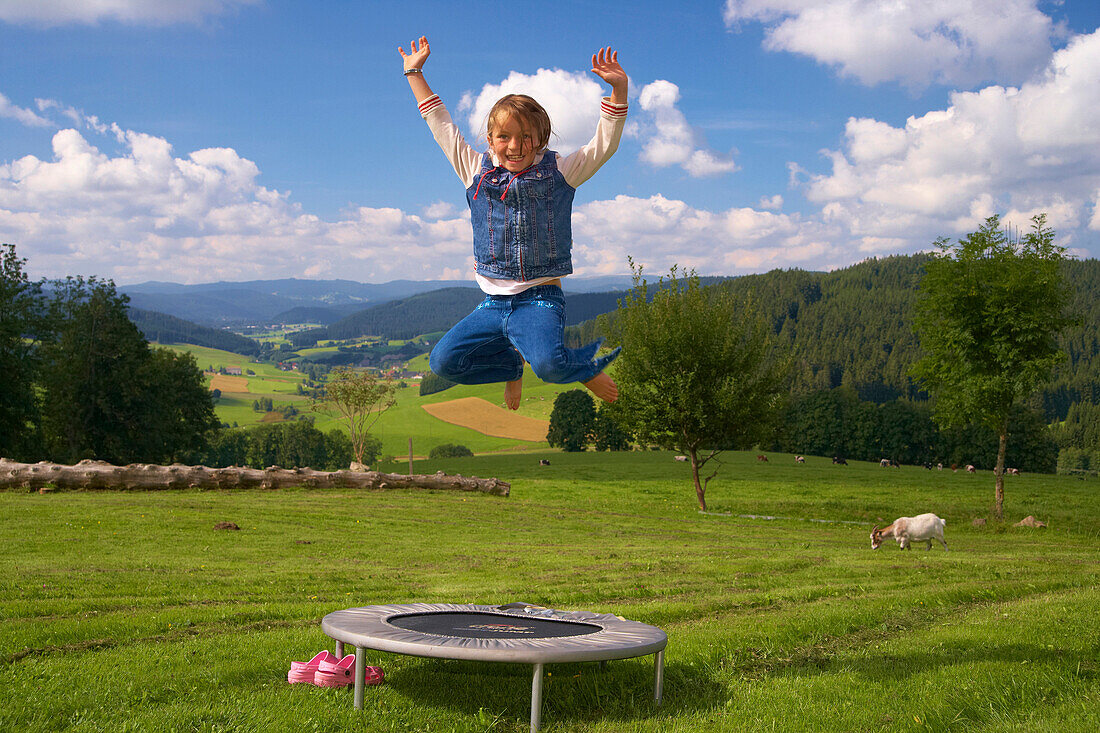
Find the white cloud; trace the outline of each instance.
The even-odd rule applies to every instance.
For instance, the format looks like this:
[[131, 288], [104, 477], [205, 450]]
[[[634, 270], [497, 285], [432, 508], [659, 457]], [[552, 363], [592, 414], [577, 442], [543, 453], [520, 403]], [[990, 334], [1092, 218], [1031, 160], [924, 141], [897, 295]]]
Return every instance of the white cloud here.
[[[477, 94], [466, 93], [456, 109], [465, 115], [470, 140], [475, 147], [485, 148], [485, 126], [490, 109], [501, 96], [512, 93], [526, 94], [537, 100], [548, 112], [554, 131], [549, 147], [567, 155], [591, 141], [598, 121], [600, 101], [608, 89], [589, 75], [556, 70], [539, 69], [533, 76], [512, 71], [500, 84], [485, 85]], [[676, 105], [679, 98], [679, 88], [671, 82], [660, 80], [642, 87], [636, 107], [627, 128], [627, 135], [642, 140], [641, 159], [655, 167], [680, 166], [692, 177], [710, 177], [735, 171], [737, 167], [730, 156], [701, 147], [701, 136], [692, 128]]]
[[824, 220], [842, 225], [858, 238], [892, 240], [933, 239], [935, 235], [968, 232], [994, 211], [1023, 226], [1034, 212], [1047, 211], [1052, 225], [1067, 236], [1062, 243], [1067, 244], [1083, 221], [1095, 221], [1096, 192], [1100, 184], [1100, 66], [1100, 32], [1073, 38], [1066, 48], [1055, 53], [1046, 72], [1018, 88], [991, 86], [975, 92], [954, 93], [949, 108], [910, 118], [901, 129], [876, 120], [851, 118], [846, 127], [846, 148], [826, 152], [832, 168], [830, 174], [811, 176], [806, 186], [807, 197], [821, 205]]
[[26, 24], [49, 27], [73, 24], [93, 24], [105, 21], [114, 21], [129, 24], [158, 26], [179, 23], [198, 23], [208, 17], [235, 11], [241, 6], [258, 4], [264, 0], [0, 0], [0, 21], [16, 24]]
[[469, 218], [441, 209], [424, 218], [397, 210], [359, 207], [333, 223], [322, 220], [289, 201], [289, 195], [258, 185], [259, 167], [228, 148], [207, 148], [178, 157], [164, 138], [124, 130], [121, 154], [113, 155], [98, 149], [78, 129], [60, 129], [53, 137], [53, 158], [45, 161], [31, 155], [0, 165], [0, 241], [15, 242], [31, 270], [51, 276], [66, 274], [99, 274], [124, 283], [152, 278], [186, 282], [292, 276], [349, 277], [373, 282], [401, 277], [428, 279], [443, 276], [462, 277], [470, 272]]
[[677, 106], [680, 96], [678, 85], [665, 80], [657, 80], [643, 87], [639, 97], [639, 107], [650, 116], [631, 129], [631, 134], [642, 139], [641, 159], [656, 167], [678, 165], [694, 177], [710, 177], [734, 172], [738, 169], [731, 157], [701, 147], [701, 136], [693, 129]]
[[761, 197], [757, 207], [763, 210], [777, 211], [782, 208], [784, 201], [783, 196], [777, 194], [770, 197], [766, 196]]
[[727, 0], [724, 9], [725, 24], [735, 29], [747, 22], [764, 23], [766, 49], [802, 54], [869, 85], [893, 80], [918, 89], [933, 83], [971, 87], [980, 82], [1020, 83], [1045, 64], [1051, 53], [1050, 40], [1055, 33], [1053, 21], [1039, 10], [1034, 0], [821, 0]]
[[715, 212], [695, 208], [682, 201], [669, 199], [658, 194], [645, 199], [620, 195], [613, 199], [585, 204], [574, 211], [574, 267], [578, 275], [592, 275], [622, 273], [629, 255], [651, 272], [665, 271], [673, 264], [695, 269], [702, 274], [741, 274], [789, 266], [826, 267], [851, 261], [850, 254], [834, 243], [841, 238], [835, 230], [814, 221], [745, 207]]
[[513, 71], [499, 84], [485, 85], [476, 96], [471, 93], [464, 95], [457, 110], [465, 113], [471, 144], [480, 149], [487, 149], [485, 137], [489, 111], [498, 99], [507, 94], [525, 94], [534, 98], [545, 108], [551, 120], [553, 133], [549, 147], [564, 154], [576, 151], [591, 140], [599, 118], [600, 102], [606, 91], [606, 86], [588, 75], [560, 70], [539, 69], [534, 75], [528, 75]]
[[26, 126], [33, 127], [50, 127], [54, 126], [51, 121], [40, 116], [31, 110], [14, 105], [4, 94], [0, 93], [0, 117], [5, 118], [13, 119]]

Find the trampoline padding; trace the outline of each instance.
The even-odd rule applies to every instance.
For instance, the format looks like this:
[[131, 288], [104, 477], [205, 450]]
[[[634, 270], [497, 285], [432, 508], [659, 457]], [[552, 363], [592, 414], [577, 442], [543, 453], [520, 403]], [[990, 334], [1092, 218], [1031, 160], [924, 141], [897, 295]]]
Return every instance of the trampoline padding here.
[[367, 606], [328, 613], [322, 621], [322, 630], [330, 637], [357, 647], [422, 657], [538, 664], [623, 659], [657, 653], [667, 646], [667, 636], [658, 628], [612, 615], [577, 611], [557, 611], [536, 615], [519, 610], [501, 610], [496, 607], [467, 604], [436, 604], [421, 603]]

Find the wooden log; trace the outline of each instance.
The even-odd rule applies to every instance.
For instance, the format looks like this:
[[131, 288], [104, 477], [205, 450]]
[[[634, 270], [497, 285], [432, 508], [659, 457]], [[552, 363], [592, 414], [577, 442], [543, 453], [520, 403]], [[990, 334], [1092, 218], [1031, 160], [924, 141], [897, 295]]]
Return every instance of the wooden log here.
[[0, 458], [0, 488], [21, 488], [32, 491], [69, 490], [155, 490], [192, 488], [203, 489], [273, 489], [303, 486], [314, 488], [349, 488], [369, 490], [402, 489], [406, 488], [475, 491], [501, 496], [509, 496], [510, 483], [493, 478], [467, 477], [440, 472], [430, 475], [408, 475], [346, 470], [327, 472], [304, 468], [286, 469], [276, 466], [260, 469], [236, 467], [214, 468], [203, 466], [136, 464], [118, 466], [99, 461], [84, 460], [73, 466], [41, 462], [33, 464], [20, 463]]

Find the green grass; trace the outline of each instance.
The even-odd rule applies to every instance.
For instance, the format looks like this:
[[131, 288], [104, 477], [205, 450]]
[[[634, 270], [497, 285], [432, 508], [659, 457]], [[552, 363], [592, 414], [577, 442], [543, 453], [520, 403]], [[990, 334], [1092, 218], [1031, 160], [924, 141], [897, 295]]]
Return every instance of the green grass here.
[[[366, 690], [365, 710], [353, 711], [350, 691], [286, 685], [289, 660], [305, 660], [328, 643], [318, 625], [324, 613], [351, 606], [418, 601], [500, 603], [518, 600], [614, 613], [660, 626], [669, 634], [664, 706], [651, 705], [651, 660], [550, 666], [542, 717], [544, 731], [1091, 731], [1100, 729], [1100, 513], [1097, 481], [1028, 475], [1008, 478], [1006, 506], [1011, 522], [1031, 513], [1050, 524], [1046, 530], [970, 525], [992, 502], [992, 477], [857, 463], [839, 468], [813, 457], [799, 467], [786, 455], [758, 465], [753, 454], [730, 453], [708, 492], [711, 514], [696, 512], [687, 467], [664, 452], [616, 454], [546, 454], [552, 465], [539, 467], [537, 455], [503, 455], [419, 462], [414, 469], [499, 477], [512, 482], [511, 498], [447, 492], [263, 491], [32, 494], [0, 491], [0, 731], [526, 731], [531, 678], [527, 667], [420, 659], [369, 651], [368, 662], [385, 668], [386, 684]], [[868, 548], [869, 524], [930, 510], [946, 518], [949, 552]], [[214, 531], [218, 521], [235, 521], [242, 532]]]

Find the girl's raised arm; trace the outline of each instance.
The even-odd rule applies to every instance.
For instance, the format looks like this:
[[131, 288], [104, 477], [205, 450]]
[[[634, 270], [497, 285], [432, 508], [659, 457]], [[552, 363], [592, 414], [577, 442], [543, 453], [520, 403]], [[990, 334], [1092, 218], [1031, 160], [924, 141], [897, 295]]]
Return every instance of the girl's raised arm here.
[[404, 73], [417, 102], [420, 103], [434, 94], [424, 78], [423, 66], [430, 54], [430, 49], [426, 36], [421, 36], [418, 43], [416, 39], [410, 42], [410, 53], [406, 54], [403, 48], [399, 46], [398, 50], [403, 60]]

